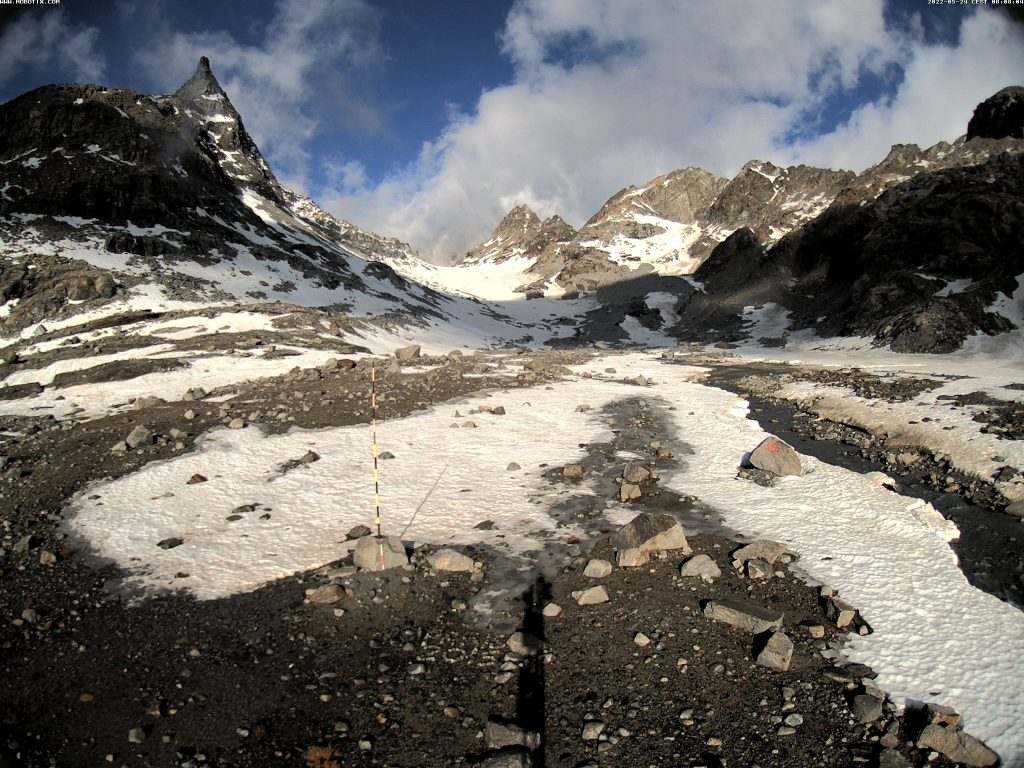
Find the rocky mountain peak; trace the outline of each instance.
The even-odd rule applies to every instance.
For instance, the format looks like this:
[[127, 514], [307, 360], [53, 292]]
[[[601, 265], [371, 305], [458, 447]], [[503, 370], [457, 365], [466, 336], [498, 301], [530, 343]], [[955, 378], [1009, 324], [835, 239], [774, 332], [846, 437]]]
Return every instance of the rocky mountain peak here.
[[978, 105], [968, 125], [966, 138], [989, 138], [993, 139], [1008, 138], [1024, 139], [1024, 86], [1011, 86], [1001, 90]]
[[226, 98], [226, 94], [213, 74], [209, 60], [206, 56], [202, 56], [193, 75], [174, 94], [175, 99], [184, 102], [195, 102], [203, 96], [221, 96]]
[[534, 211], [525, 204], [521, 204], [511, 209], [502, 220], [491, 237], [506, 237], [528, 232], [540, 227], [541, 220]]

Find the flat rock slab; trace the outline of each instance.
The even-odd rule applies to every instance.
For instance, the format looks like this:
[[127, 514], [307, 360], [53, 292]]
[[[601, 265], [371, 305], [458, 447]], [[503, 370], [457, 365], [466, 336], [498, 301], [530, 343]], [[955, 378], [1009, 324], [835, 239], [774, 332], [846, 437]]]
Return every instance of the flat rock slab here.
[[705, 616], [753, 634], [758, 634], [771, 630], [781, 629], [784, 617], [783, 613], [769, 610], [761, 607], [730, 600], [722, 601], [711, 600], [706, 603], [703, 609]]
[[353, 556], [353, 563], [362, 570], [373, 571], [379, 571], [406, 566], [409, 561], [404, 545], [399, 537], [385, 537], [365, 536], [357, 540]]
[[797, 453], [792, 447], [777, 438], [772, 436], [767, 438], [758, 445], [750, 455], [750, 463], [755, 467], [779, 476], [794, 475], [799, 476], [804, 473]]
[[775, 564], [782, 555], [789, 553], [789, 549], [785, 544], [765, 539], [756, 541], [740, 548], [733, 553], [733, 559], [741, 563], [745, 563], [750, 560], [759, 559], [764, 560], [771, 564]]
[[654, 553], [665, 550], [682, 550], [685, 555], [692, 551], [687, 542], [682, 524], [672, 515], [664, 514], [642, 513], [621, 528], [609, 539], [616, 552], [616, 563], [621, 567], [636, 567], [646, 565]]
[[999, 759], [998, 755], [987, 747], [978, 739], [952, 726], [930, 724], [924, 728], [917, 742], [918, 748], [935, 750], [954, 762], [984, 767], [997, 765]]

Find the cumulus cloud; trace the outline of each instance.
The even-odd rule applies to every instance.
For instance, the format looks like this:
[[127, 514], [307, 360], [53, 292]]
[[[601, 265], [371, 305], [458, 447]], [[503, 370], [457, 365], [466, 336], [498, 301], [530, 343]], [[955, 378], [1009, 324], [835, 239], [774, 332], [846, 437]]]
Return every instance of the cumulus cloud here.
[[24, 13], [4, 27], [0, 40], [0, 86], [8, 84], [28, 71], [51, 70], [66, 81], [85, 82], [102, 82], [106, 65], [105, 58], [97, 46], [99, 31], [96, 27], [72, 24], [59, 7], [36, 13]]
[[[360, 93], [360, 73], [371, 71], [386, 58], [379, 44], [380, 13], [364, 0], [277, 0], [274, 14], [258, 44], [245, 44], [226, 31], [181, 32], [173, 29], [159, 6], [145, 21], [149, 28], [148, 45], [136, 52], [135, 58], [157, 90], [172, 91], [189, 77], [203, 54], [210, 58], [214, 73], [245, 120], [247, 128], [268, 157], [283, 182], [306, 192], [313, 138], [324, 129], [358, 132], [381, 132], [387, 123], [375, 100]], [[354, 165], [347, 175], [359, 181]]]
[[[1020, 37], [998, 14], [985, 12], [967, 17], [957, 45], [928, 45], [919, 33], [886, 27], [883, 0], [850, 3], [785, 0], [769, 3], [714, 3], [662, 0], [628, 3], [615, 0], [519, 0], [510, 12], [502, 39], [503, 50], [515, 66], [514, 82], [484, 92], [472, 113], [453, 115], [442, 135], [424, 145], [416, 162], [378, 183], [318, 190], [321, 202], [338, 215], [413, 243], [426, 257], [443, 262], [484, 237], [511, 205], [526, 202], [542, 215], [559, 213], [578, 226], [620, 188], [689, 164], [730, 176], [748, 159], [802, 160], [857, 169], [880, 159], [891, 143], [951, 139], [962, 133], [972, 105], [1019, 76], [1022, 69]], [[838, 98], [855, 92], [865, 78], [883, 79], [904, 71], [904, 81], [876, 102], [863, 105], [828, 135], [809, 135], [802, 129]]]

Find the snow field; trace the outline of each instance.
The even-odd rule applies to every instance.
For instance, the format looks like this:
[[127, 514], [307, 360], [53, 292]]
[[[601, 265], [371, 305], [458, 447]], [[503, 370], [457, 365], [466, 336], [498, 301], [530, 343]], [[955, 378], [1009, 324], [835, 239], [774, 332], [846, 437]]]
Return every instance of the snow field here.
[[[1024, 757], [1024, 613], [968, 585], [948, 544], [958, 529], [927, 504], [878, 487], [866, 476], [803, 457], [806, 474], [766, 488], [735, 478], [742, 457], [767, 435], [748, 417], [745, 400], [697, 382], [702, 369], [661, 363], [651, 355], [638, 353], [599, 359], [576, 370], [597, 373], [613, 365], [624, 378], [641, 374], [655, 380], [652, 387], [639, 387], [593, 377], [441, 405], [430, 411], [380, 425], [380, 444], [397, 458], [380, 463], [385, 527], [413, 543], [492, 543], [520, 556], [539, 549], [555, 528], [545, 509], [571, 491], [544, 482], [539, 464], [562, 465], [580, 459], [579, 443], [607, 440], [609, 428], [595, 413], [575, 413], [575, 405], [583, 401], [598, 409], [609, 402], [638, 395], [650, 398], [695, 452], [680, 469], [663, 472], [663, 483], [719, 509], [727, 525], [748, 534], [782, 540], [800, 554], [798, 565], [812, 582], [828, 583], [860, 610], [875, 634], [850, 639], [848, 657], [872, 666], [897, 703], [937, 700], [955, 707], [964, 716], [966, 728], [1000, 752], [1009, 766]], [[97, 483], [74, 498], [69, 508], [69, 528], [127, 571], [129, 584], [142, 589], [180, 588], [206, 600], [255, 588], [275, 578], [331, 562], [350, 550], [342, 537], [351, 526], [372, 521], [372, 477], [368, 428], [352, 426], [266, 437], [257, 428], [213, 431], [191, 454], [146, 467], [119, 480]], [[322, 459], [281, 475], [277, 467], [314, 449]], [[504, 405], [508, 416], [469, 413], [479, 404]], [[224, 519], [244, 503], [261, 505], [234, 523]], [[186, 543], [165, 551], [155, 543], [177, 535]], [[478, 531], [472, 527], [483, 519], [495, 520], [495, 531]], [[628, 509], [614, 507], [608, 518], [625, 523]], [[207, 483], [186, 484], [196, 472], [210, 478]], [[478, 428], [451, 427], [471, 419]], [[524, 470], [505, 471], [513, 460]], [[568, 527], [558, 537], [581, 534]], [[259, 520], [269, 506], [271, 518]]]

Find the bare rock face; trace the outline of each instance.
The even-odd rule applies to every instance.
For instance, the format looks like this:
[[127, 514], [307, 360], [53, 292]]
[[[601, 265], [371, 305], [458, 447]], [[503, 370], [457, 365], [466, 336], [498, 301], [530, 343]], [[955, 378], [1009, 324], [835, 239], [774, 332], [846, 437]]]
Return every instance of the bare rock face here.
[[526, 205], [518, 205], [510, 211], [494, 230], [489, 239], [477, 245], [466, 254], [463, 261], [467, 263], [473, 263], [485, 261], [489, 263], [500, 263], [517, 256], [535, 257], [548, 247], [558, 243], [569, 242], [577, 232], [559, 216], [555, 215], [543, 221]]
[[997, 139], [1006, 137], [1024, 139], [1024, 86], [1011, 86], [1001, 90], [977, 106], [968, 124], [966, 138], [988, 138]]

